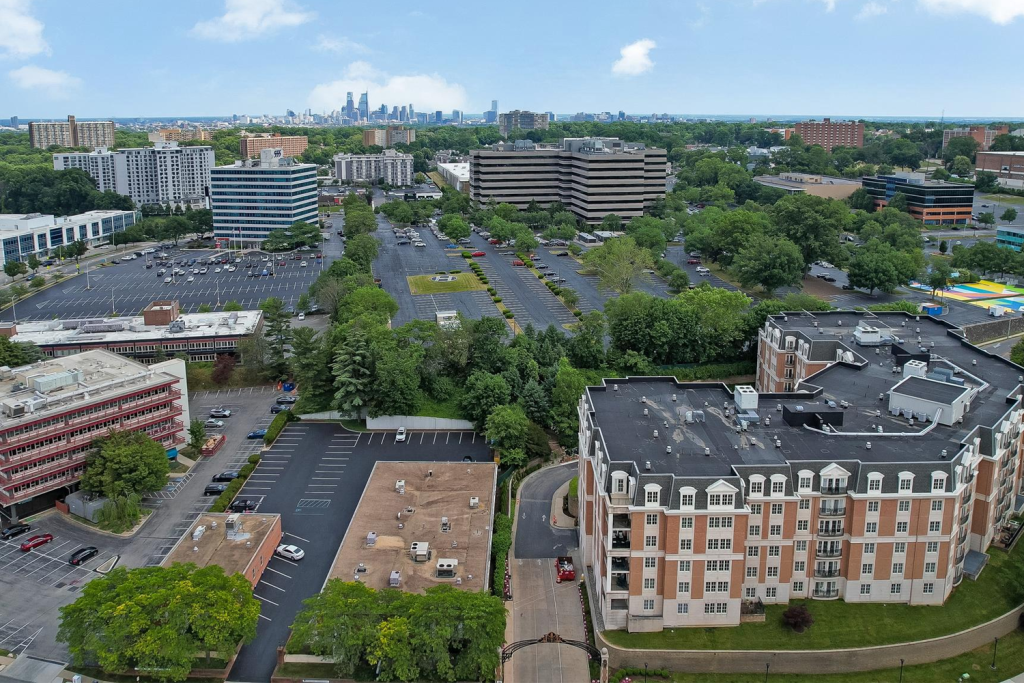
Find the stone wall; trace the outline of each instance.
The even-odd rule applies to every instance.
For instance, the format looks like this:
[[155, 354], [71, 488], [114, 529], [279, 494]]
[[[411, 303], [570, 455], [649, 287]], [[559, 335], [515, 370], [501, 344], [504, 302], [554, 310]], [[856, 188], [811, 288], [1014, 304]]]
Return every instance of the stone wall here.
[[764, 673], [766, 664], [770, 666], [770, 672], [801, 674], [834, 674], [899, 667], [901, 658], [906, 665], [924, 664], [957, 656], [992, 642], [994, 638], [1004, 636], [1020, 626], [1024, 604], [1010, 612], [986, 623], [961, 632], [928, 640], [875, 647], [825, 650], [783, 651], [738, 650], [720, 651], [698, 650], [642, 650], [621, 648], [607, 642], [600, 631], [596, 633], [597, 648], [608, 648], [612, 668], [649, 666], [683, 672]]
[[964, 326], [963, 328], [967, 341], [973, 344], [979, 344], [998, 339], [1024, 334], [1024, 317], [1009, 314], [1000, 318], [994, 318], [990, 321]]

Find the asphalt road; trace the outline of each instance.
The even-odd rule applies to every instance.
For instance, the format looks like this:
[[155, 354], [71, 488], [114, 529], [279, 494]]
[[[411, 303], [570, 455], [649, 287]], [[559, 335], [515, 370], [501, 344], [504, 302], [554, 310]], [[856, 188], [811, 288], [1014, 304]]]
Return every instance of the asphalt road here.
[[572, 529], [555, 529], [548, 521], [553, 493], [563, 484], [577, 474], [578, 468], [571, 463], [561, 466], [545, 469], [530, 477], [520, 489], [517, 526], [514, 547], [514, 554], [517, 559], [553, 558], [570, 554], [577, 546], [577, 532]]
[[483, 438], [466, 433], [458, 440], [423, 438], [414, 430], [405, 443], [394, 444], [393, 433], [352, 433], [335, 424], [321, 423], [292, 423], [285, 429], [241, 491], [238, 497], [259, 501], [257, 512], [274, 512], [282, 515], [285, 542], [304, 548], [305, 558], [298, 563], [275, 557], [254, 592], [262, 607], [256, 639], [242, 649], [229, 677], [230, 681], [268, 681], [276, 664], [276, 648], [286, 641], [292, 623], [304, 600], [318, 592], [323, 585], [373, 467], [376, 461], [460, 461], [467, 455], [479, 461], [488, 458], [488, 448]]

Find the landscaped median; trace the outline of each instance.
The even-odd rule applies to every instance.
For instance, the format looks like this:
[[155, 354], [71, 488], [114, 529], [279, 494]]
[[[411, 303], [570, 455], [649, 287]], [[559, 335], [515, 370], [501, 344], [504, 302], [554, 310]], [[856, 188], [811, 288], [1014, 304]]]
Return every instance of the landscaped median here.
[[[903, 657], [909, 663], [931, 662], [972, 650], [1016, 628], [1024, 593], [1024, 543], [1008, 554], [994, 548], [989, 549], [990, 560], [977, 581], [963, 580], [943, 606], [917, 606], [877, 603], [856, 604], [839, 601], [792, 601], [787, 605], [766, 605], [766, 620], [721, 628], [676, 628], [654, 633], [628, 633], [624, 631], [603, 631], [600, 636], [612, 647], [612, 664], [619, 666], [645, 661], [675, 670], [751, 671], [753, 662], [776, 661], [780, 672], [800, 673], [867, 670], [887, 666]], [[793, 604], [805, 604], [815, 621], [804, 633], [797, 633], [783, 624], [782, 613]], [[799, 665], [804, 658], [808, 666]]]
[[[239, 476], [230, 482], [224, 492], [220, 494], [210, 509], [210, 512], [220, 513], [226, 510], [257, 466], [261, 459], [260, 453], [254, 453], [248, 457], [248, 464], [239, 470]], [[298, 419], [290, 410], [284, 410], [276, 415], [268, 428], [264, 438], [264, 443], [270, 446], [288, 423]]]

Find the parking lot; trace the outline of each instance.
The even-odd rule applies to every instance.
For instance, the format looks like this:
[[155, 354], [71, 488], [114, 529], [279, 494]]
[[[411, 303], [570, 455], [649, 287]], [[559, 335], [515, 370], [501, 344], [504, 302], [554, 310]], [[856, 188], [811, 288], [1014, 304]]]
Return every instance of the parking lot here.
[[287, 639], [289, 628], [304, 600], [319, 591], [330, 571], [335, 557], [375, 462], [382, 460], [439, 461], [460, 461], [466, 456], [480, 461], [489, 458], [489, 450], [483, 438], [470, 432], [410, 432], [405, 443], [395, 443], [395, 433], [354, 433], [330, 423], [292, 423], [284, 430], [240, 492], [238, 498], [257, 501], [259, 512], [281, 513], [285, 542], [297, 545], [306, 552], [300, 563], [274, 557], [253, 594], [263, 603], [256, 640], [243, 648], [229, 678], [241, 681], [269, 680], [276, 662], [275, 648]]
[[[165, 249], [171, 260], [186, 263], [167, 267], [165, 275], [157, 275], [162, 266], [155, 264], [147, 270], [144, 257], [101, 268], [91, 268], [81, 274], [31, 296], [0, 314], [0, 319], [30, 320], [110, 315], [113, 310], [119, 315], [134, 315], [154, 300], [177, 299], [183, 312], [193, 313], [203, 304], [214, 306], [234, 300], [245, 309], [255, 309], [266, 298], [278, 297], [293, 305], [315, 279], [342, 252], [341, 240], [331, 239], [324, 242], [320, 251], [273, 255], [246, 251], [234, 272], [228, 272], [226, 264], [206, 265], [210, 257], [236, 257], [232, 251]], [[274, 275], [250, 277], [249, 273], [254, 270], [261, 273], [265, 268]], [[174, 268], [186, 270], [184, 275], [171, 276]], [[193, 270], [206, 266], [207, 274], [194, 274]], [[321, 262], [316, 262], [315, 253], [323, 253]], [[172, 283], [164, 283], [167, 277], [172, 277]], [[184, 265], [196, 258], [196, 264]], [[308, 264], [301, 267], [302, 259]]]

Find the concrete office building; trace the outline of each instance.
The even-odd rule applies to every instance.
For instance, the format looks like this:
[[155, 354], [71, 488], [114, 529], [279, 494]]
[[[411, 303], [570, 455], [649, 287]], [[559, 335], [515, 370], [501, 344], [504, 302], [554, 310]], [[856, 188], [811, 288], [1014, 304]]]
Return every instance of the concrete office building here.
[[133, 359], [144, 364], [156, 362], [161, 350], [165, 358], [185, 354], [189, 362], [215, 361], [217, 355], [231, 355], [242, 361], [238, 351], [239, 343], [262, 331], [262, 311], [181, 314], [178, 301], [158, 301], [143, 309], [142, 316], [10, 322], [0, 322], [0, 335], [18, 343], [33, 343], [48, 357], [63, 357], [97, 349], [104, 349]]
[[500, 114], [498, 118], [499, 128], [500, 135], [507, 137], [510, 132], [516, 129], [525, 130], [547, 130], [549, 127], [548, 117], [546, 113], [542, 113], [517, 110]]
[[947, 146], [950, 140], [960, 137], [969, 137], [975, 140], [979, 150], [987, 151], [996, 137], [1010, 133], [1009, 126], [1002, 126], [991, 128], [984, 126], [968, 126], [970, 127], [949, 129], [943, 131], [943, 150]]
[[941, 320], [904, 314], [838, 311], [770, 316], [758, 336], [758, 387], [678, 382], [670, 378], [609, 379], [586, 390], [580, 402], [579, 514], [581, 549], [593, 604], [607, 628], [649, 631], [685, 627], [733, 626], [764, 614], [764, 605], [802, 599], [940, 606], [965, 577], [976, 578], [985, 567], [989, 545], [1007, 546], [1016, 532], [1009, 522], [1020, 508], [1022, 400], [1018, 366], [963, 342], [958, 329]]
[[64, 147], [110, 147], [114, 145], [115, 139], [115, 127], [112, 121], [88, 121], [78, 122], [74, 115], [69, 115], [67, 122], [29, 122], [30, 145], [34, 148], [46, 148], [52, 145], [56, 145]]
[[827, 151], [831, 152], [834, 147], [845, 147], [858, 148], [863, 147], [864, 124], [857, 122], [834, 122], [827, 118], [820, 122], [812, 120], [795, 124], [795, 133], [801, 136], [805, 144], [812, 145], [819, 145]]
[[999, 185], [1019, 190], [1024, 188], [1024, 151], [1008, 152], [997, 152], [986, 151], [976, 153], [976, 172], [987, 172], [995, 174]]
[[285, 229], [299, 221], [316, 225], [318, 212], [317, 199], [316, 165], [298, 163], [283, 154], [281, 149], [262, 149], [258, 160], [239, 161], [230, 166], [215, 167], [211, 171], [211, 199], [215, 238], [227, 244], [234, 243], [253, 247], [264, 241], [272, 229]]
[[137, 206], [161, 204], [181, 205], [185, 203], [204, 207], [209, 193], [210, 171], [216, 163], [212, 146], [191, 146], [179, 147], [177, 142], [156, 142], [152, 148], [125, 148], [113, 153], [102, 147], [88, 153], [57, 153], [53, 155], [54, 169], [81, 168], [92, 176], [101, 190], [109, 189], [130, 197]]
[[996, 244], [1001, 247], [1010, 248], [1018, 252], [1024, 250], [1024, 227], [1018, 227], [1006, 225], [997, 225], [996, 230]]
[[347, 182], [380, 182], [398, 186], [407, 186], [413, 183], [414, 176], [412, 155], [398, 152], [392, 149], [386, 149], [379, 154], [339, 154], [334, 156], [335, 174], [339, 180]]
[[189, 418], [184, 361], [174, 359], [147, 366], [107, 351], [95, 350], [84, 353], [40, 362], [20, 368], [0, 368], [0, 504], [3, 516], [10, 519], [49, 507], [58, 493], [69, 493], [76, 487], [96, 440], [113, 429], [143, 431], [159, 442], [173, 455], [177, 446], [185, 443]]
[[74, 216], [58, 217], [47, 214], [0, 214], [0, 243], [2, 247], [1, 265], [9, 261], [26, 261], [30, 255], [44, 256], [57, 247], [80, 241], [92, 247], [107, 242], [112, 234], [122, 231], [136, 223], [142, 217], [134, 211], [112, 210], [95, 210]]
[[244, 159], [259, 157], [262, 149], [281, 149], [284, 157], [297, 157], [304, 153], [308, 146], [308, 136], [283, 136], [278, 133], [262, 133], [258, 134], [244, 133], [240, 139], [240, 156]]
[[545, 206], [559, 201], [588, 224], [598, 224], [608, 213], [614, 213], [625, 219], [643, 215], [644, 208], [665, 195], [668, 164], [665, 149], [647, 148], [641, 143], [627, 143], [615, 138], [567, 138], [556, 144], [536, 144], [530, 141], [494, 144], [491, 148], [470, 151], [470, 198], [480, 204], [508, 202], [524, 210], [532, 200]]
[[781, 173], [776, 176], [770, 175], [756, 176], [753, 181], [765, 186], [781, 190], [789, 194], [810, 194], [816, 196], [837, 199], [845, 199], [862, 186], [860, 181], [856, 180], [812, 174], [798, 173]]
[[469, 162], [462, 162], [460, 163], [437, 163], [438, 171], [444, 180], [453, 188], [461, 192], [469, 192], [470, 166]]
[[917, 219], [928, 225], [964, 225], [970, 222], [973, 208], [974, 194], [974, 186], [942, 181], [928, 180], [923, 173], [899, 172], [888, 176], [863, 177], [861, 181], [864, 188], [874, 199], [876, 208], [884, 207], [897, 192], [904, 194], [908, 202], [908, 212]]

